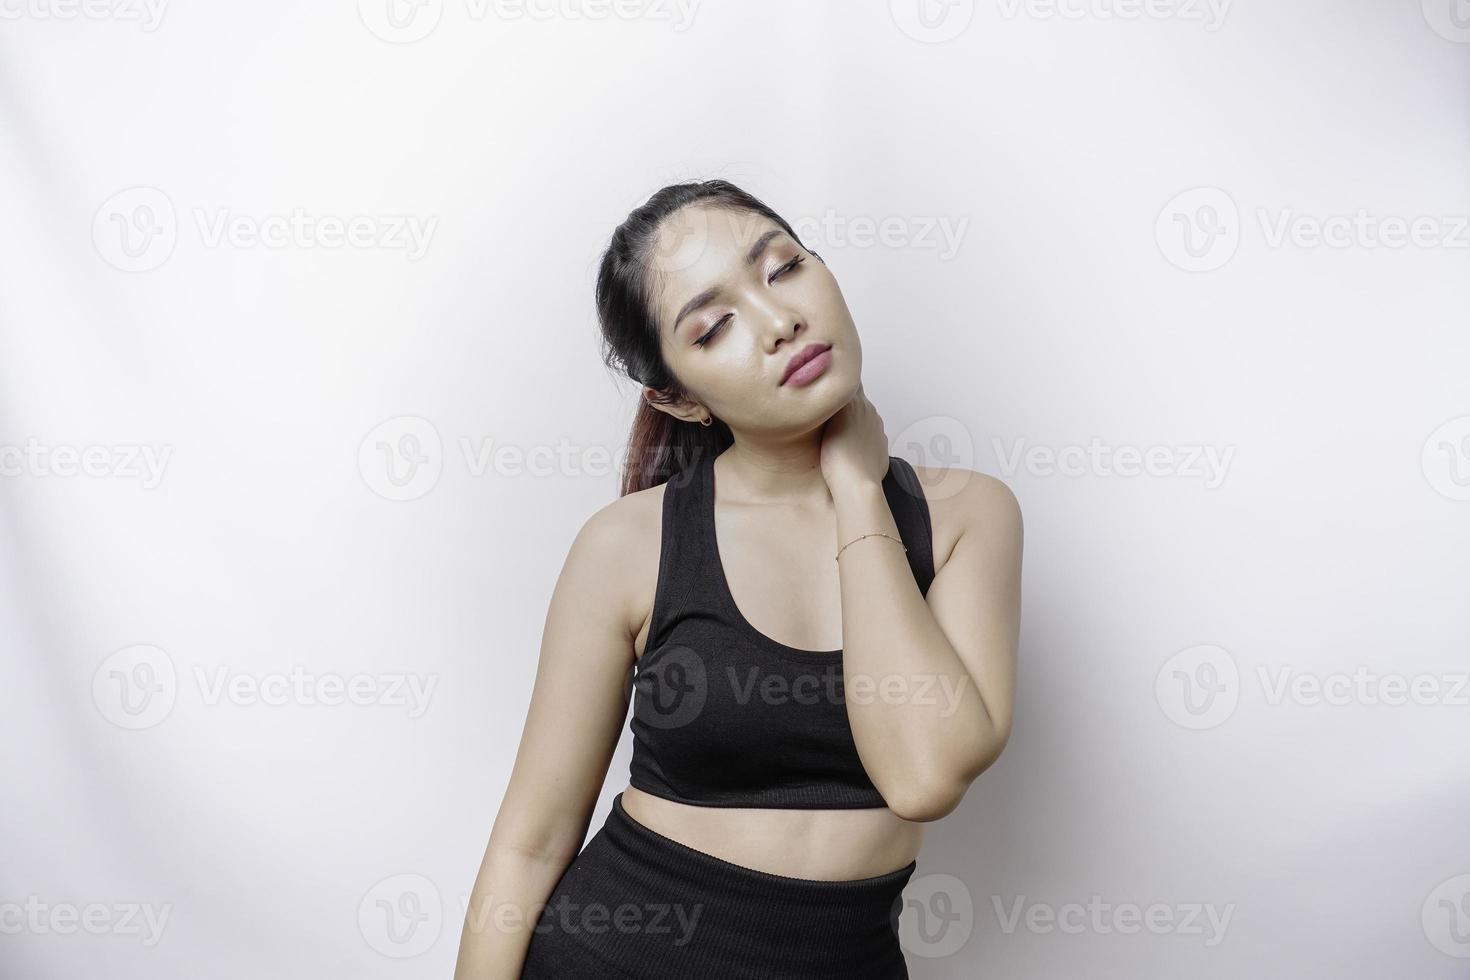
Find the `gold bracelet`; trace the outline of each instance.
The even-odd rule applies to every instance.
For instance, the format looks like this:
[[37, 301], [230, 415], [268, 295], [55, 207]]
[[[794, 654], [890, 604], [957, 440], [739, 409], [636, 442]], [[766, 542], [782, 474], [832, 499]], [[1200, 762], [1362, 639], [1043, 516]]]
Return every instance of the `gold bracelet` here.
[[883, 532], [871, 532], [853, 540], [842, 546], [834, 557], [834, 561], [841, 556], [842, 551], [854, 543], [867, 537], [874, 536], [880, 536], [887, 537], [901, 544], [905, 553], [907, 550], [901, 539], [887, 534]]

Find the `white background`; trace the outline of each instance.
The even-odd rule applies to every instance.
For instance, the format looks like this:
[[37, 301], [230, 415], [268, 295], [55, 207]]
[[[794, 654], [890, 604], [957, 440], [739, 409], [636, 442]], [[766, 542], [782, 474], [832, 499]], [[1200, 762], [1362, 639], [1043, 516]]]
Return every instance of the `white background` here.
[[[0, 462], [1, 687], [0, 974], [28, 978], [447, 977], [464, 904], [514, 758], [551, 588], [578, 526], [614, 496], [635, 393], [599, 363], [591, 287], [601, 245], [625, 213], [667, 181], [724, 176], [782, 211], [836, 272], [864, 340], [865, 385], [902, 457], [993, 472], [1016, 490], [1026, 521], [1024, 622], [1016, 729], [1006, 754], [930, 834], [911, 885], [904, 939], [914, 977], [1459, 977], [1470, 967], [1470, 694], [1463, 688], [1470, 621], [1470, 333], [1466, 333], [1470, 11], [1447, 0], [1305, 0], [1207, 5], [1202, 0], [934, 3], [755, 2], [584, 7], [432, 0], [390, 22], [385, 2], [233, 5], [5, 0], [0, 47]], [[362, 218], [363, 243], [330, 246], [330, 225], [269, 245], [248, 234], [298, 210], [311, 223]], [[1127, 476], [1111, 453], [1157, 447], [1154, 470]], [[626, 731], [592, 826], [628, 777]], [[391, 478], [383, 445], [425, 460], [401, 486]], [[358, 703], [316, 704], [335, 678], [360, 685]], [[532, 474], [495, 449], [558, 454]], [[1391, 704], [1394, 681], [1420, 685], [1420, 703]]]

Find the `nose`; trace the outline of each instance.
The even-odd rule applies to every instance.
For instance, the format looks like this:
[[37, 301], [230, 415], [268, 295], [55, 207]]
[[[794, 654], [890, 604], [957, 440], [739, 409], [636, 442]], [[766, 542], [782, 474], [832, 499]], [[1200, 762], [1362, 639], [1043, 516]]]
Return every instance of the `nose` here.
[[775, 310], [768, 316], [765, 337], [765, 347], [768, 353], [775, 353], [783, 343], [790, 344], [805, 330], [805, 321], [792, 311], [786, 310]]

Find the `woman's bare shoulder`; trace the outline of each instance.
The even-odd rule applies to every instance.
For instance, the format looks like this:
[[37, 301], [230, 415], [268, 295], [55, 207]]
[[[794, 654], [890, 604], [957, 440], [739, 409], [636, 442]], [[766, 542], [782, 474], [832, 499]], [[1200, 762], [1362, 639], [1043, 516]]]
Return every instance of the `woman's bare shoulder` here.
[[923, 490], [931, 521], [934, 564], [936, 572], [944, 565], [966, 528], [986, 525], [1015, 513], [1019, 519], [1019, 506], [1010, 487], [998, 477], [963, 467], [922, 466], [914, 464], [914, 469]]
[[591, 514], [580, 529], [568, 560], [588, 564], [586, 572], [599, 576], [606, 584], [606, 598], [616, 605], [627, 624], [629, 637], [637, 637], [647, 617], [656, 583], [662, 530], [662, 505], [666, 483], [620, 496]]

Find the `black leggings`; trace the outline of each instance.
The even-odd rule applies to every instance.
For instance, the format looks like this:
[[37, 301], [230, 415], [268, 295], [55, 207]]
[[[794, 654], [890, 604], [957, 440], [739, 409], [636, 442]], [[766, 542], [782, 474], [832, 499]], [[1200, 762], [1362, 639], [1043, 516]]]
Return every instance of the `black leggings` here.
[[520, 980], [863, 980], [906, 980], [908, 973], [896, 932], [903, 892], [918, 863], [875, 877], [833, 881], [782, 876], [734, 864], [660, 834], [629, 817], [618, 793], [608, 819], [562, 874], [537, 922]]

